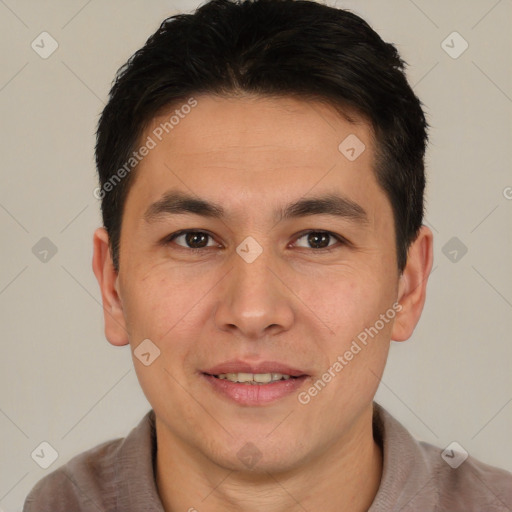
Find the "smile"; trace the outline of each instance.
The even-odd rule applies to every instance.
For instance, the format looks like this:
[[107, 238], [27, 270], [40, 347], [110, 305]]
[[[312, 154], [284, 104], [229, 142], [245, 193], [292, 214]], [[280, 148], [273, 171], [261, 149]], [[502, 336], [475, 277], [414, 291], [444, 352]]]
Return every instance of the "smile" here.
[[211, 375], [204, 372], [202, 375], [210, 389], [216, 396], [233, 404], [250, 407], [261, 406], [267, 405], [284, 399], [289, 396], [297, 393], [309, 377], [308, 375], [303, 375], [295, 377], [290, 375], [279, 373], [227, 373], [216, 375]]
[[282, 380], [287, 380], [291, 378], [297, 378], [291, 376], [287, 374], [277, 373], [259, 373], [255, 374], [251, 373], [223, 373], [225, 374], [213, 375], [219, 379], [225, 379], [231, 382], [243, 383], [248, 384], [254, 384], [258, 385], [265, 384]]

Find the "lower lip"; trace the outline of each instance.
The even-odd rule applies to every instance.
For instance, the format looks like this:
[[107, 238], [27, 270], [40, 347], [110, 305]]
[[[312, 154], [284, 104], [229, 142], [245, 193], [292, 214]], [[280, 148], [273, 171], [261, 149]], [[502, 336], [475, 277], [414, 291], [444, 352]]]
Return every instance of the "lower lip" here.
[[264, 405], [276, 401], [293, 393], [299, 389], [308, 377], [304, 376], [277, 381], [265, 384], [248, 384], [232, 382], [226, 379], [220, 379], [204, 373], [203, 376], [210, 384], [216, 392], [241, 405], [253, 406], [260, 405]]

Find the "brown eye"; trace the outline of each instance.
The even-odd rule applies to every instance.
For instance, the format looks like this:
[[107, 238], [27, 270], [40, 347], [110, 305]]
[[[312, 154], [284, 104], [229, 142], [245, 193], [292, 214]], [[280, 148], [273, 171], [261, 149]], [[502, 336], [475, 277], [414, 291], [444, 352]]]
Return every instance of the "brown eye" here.
[[184, 234], [186, 243], [190, 247], [195, 248], [199, 248], [207, 246], [209, 235], [199, 232], [192, 232]]
[[309, 231], [309, 232], [302, 234], [297, 240], [305, 239], [305, 245], [298, 244], [299, 247], [302, 247], [314, 249], [327, 249], [333, 246], [332, 241], [337, 242], [343, 242], [343, 240], [338, 236], [332, 233], [325, 231]]
[[[167, 238], [167, 243], [174, 242], [178, 245], [185, 248], [194, 249], [200, 249], [213, 246], [208, 244], [209, 239], [213, 242], [212, 236], [207, 233], [200, 231], [181, 231], [174, 234]], [[180, 240], [181, 243], [176, 241]], [[217, 245], [214, 242], [213, 245]]]

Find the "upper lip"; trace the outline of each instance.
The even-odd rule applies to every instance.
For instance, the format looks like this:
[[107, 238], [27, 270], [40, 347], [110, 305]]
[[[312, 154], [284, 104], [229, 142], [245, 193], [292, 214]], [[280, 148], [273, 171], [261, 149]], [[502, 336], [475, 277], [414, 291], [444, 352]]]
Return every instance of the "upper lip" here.
[[203, 372], [204, 373], [212, 375], [217, 375], [231, 373], [249, 373], [254, 374], [277, 373], [297, 377], [307, 375], [304, 371], [276, 361], [264, 361], [257, 363], [251, 363], [240, 360], [229, 360], [211, 367]]

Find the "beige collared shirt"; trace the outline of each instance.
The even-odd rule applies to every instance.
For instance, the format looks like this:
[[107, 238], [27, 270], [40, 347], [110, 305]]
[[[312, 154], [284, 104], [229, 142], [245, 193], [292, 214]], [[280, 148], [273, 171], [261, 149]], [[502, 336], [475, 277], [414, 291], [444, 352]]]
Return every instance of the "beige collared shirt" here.
[[[375, 402], [374, 407], [374, 436], [381, 444], [384, 458], [382, 478], [378, 492], [368, 512], [512, 512], [512, 473], [486, 465], [470, 456], [456, 468], [458, 454], [451, 451], [445, 452], [443, 460], [441, 449], [414, 439], [403, 426]], [[106, 442], [80, 454], [39, 481], [26, 498], [23, 512], [164, 512], [155, 483], [154, 463], [156, 452], [155, 417], [151, 409], [126, 438]]]

